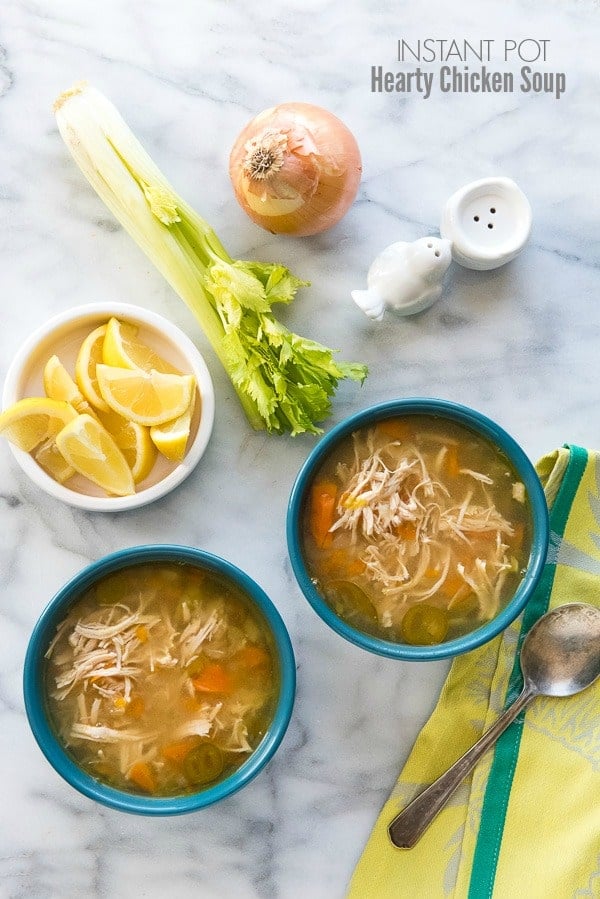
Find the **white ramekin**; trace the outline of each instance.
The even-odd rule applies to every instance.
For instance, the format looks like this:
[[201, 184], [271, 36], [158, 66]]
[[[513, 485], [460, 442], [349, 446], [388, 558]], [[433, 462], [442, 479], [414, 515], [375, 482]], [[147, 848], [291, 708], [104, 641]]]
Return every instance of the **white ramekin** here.
[[71, 353], [81, 334], [90, 331], [114, 317], [139, 327], [149, 343], [154, 342], [158, 351], [184, 372], [194, 375], [200, 397], [200, 413], [193, 424], [193, 435], [182, 463], [168, 465], [164, 462], [164, 475], [155, 480], [156, 471], [138, 485], [135, 494], [123, 497], [119, 496], [95, 495], [101, 491], [91, 487], [93, 495], [59, 484], [41, 468], [30, 454], [8, 444], [19, 466], [37, 486], [60, 501], [85, 510], [110, 512], [133, 509], [149, 503], [165, 495], [181, 483], [192, 471], [200, 460], [206, 448], [213, 428], [215, 400], [211, 376], [202, 355], [189, 338], [168, 320], [153, 312], [131, 304], [117, 303], [96, 303], [75, 307], [57, 315], [35, 330], [19, 349], [8, 370], [1, 399], [4, 409], [26, 396], [43, 396], [42, 375], [44, 362], [54, 353], [61, 358], [61, 351]]

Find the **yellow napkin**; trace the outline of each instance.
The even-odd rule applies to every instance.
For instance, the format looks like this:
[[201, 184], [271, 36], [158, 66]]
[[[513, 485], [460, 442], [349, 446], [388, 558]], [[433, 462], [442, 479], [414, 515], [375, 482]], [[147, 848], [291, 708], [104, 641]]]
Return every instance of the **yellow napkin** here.
[[485, 899], [588, 899], [600, 897], [600, 683], [569, 699], [539, 698], [513, 723], [411, 850], [395, 849], [388, 840], [387, 825], [408, 802], [473, 744], [517, 695], [523, 686], [516, 654], [526, 631], [546, 610], [573, 600], [600, 605], [600, 455], [570, 445], [543, 458], [537, 466], [550, 508], [550, 550], [542, 579], [521, 617], [500, 636], [485, 646], [455, 659], [434, 712], [420, 734], [397, 783], [383, 809], [356, 868], [347, 894], [350, 899]]

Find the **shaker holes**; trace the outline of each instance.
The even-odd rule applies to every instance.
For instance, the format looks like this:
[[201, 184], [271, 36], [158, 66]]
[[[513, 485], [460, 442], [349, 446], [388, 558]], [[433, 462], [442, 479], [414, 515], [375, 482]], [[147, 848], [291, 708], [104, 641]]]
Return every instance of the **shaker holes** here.
[[[480, 221], [480, 216], [478, 215], [474, 215], [473, 219], [476, 223]], [[491, 215], [496, 213], [496, 209], [495, 207], [491, 207], [489, 211], [490, 211]], [[488, 224], [488, 228], [493, 228], [493, 224]]]

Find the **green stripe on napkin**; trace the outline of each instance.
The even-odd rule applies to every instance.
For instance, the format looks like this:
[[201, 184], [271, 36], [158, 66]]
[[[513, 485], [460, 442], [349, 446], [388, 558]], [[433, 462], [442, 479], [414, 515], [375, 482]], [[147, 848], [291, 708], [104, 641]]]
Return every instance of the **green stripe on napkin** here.
[[[474, 858], [468, 899], [488, 899], [492, 896], [506, 815], [513, 779], [518, 757], [525, 712], [522, 712], [512, 725], [497, 741], [492, 765], [485, 794]], [[556, 561], [550, 558], [546, 565], [541, 579], [522, 616], [522, 624], [507, 693], [505, 708], [512, 704], [523, 688], [523, 680], [519, 660], [520, 649], [525, 636], [534, 623], [547, 611], [556, 571]], [[572, 505], [587, 463], [587, 451], [578, 447], [570, 447], [569, 461], [550, 513], [550, 528], [553, 546], [562, 538]]]

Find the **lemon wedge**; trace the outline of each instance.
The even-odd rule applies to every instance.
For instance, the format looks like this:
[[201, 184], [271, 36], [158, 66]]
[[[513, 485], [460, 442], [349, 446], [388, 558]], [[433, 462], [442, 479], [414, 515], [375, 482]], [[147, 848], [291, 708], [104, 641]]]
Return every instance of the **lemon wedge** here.
[[36, 462], [58, 483], [63, 484], [76, 473], [74, 468], [67, 462], [60, 452], [53, 438], [49, 438], [33, 451], [32, 455]]
[[54, 437], [65, 425], [77, 417], [77, 413], [69, 403], [49, 398], [29, 397], [18, 401], [0, 414], [0, 435], [5, 437], [13, 444], [26, 452], [30, 452], [44, 441]]
[[99, 413], [101, 422], [114, 439], [117, 445], [123, 454], [131, 470], [133, 479], [136, 484], [145, 479], [150, 472], [156, 459], [157, 450], [150, 436], [150, 430], [146, 427], [127, 420], [115, 412]]
[[79, 413], [94, 414], [92, 409], [65, 367], [57, 356], [53, 355], [48, 359], [43, 372], [43, 384], [46, 395], [50, 398], [67, 402]]
[[99, 392], [96, 371], [97, 364], [103, 362], [103, 344], [108, 325], [102, 325], [91, 332], [84, 340], [81, 346], [76, 360], [75, 373], [77, 385], [87, 401], [94, 407], [103, 411], [109, 411], [109, 407]]
[[108, 322], [102, 349], [102, 362], [110, 366], [132, 369], [141, 369], [148, 372], [152, 370], [164, 373], [181, 374], [178, 370], [171, 365], [150, 347], [137, 340], [138, 329], [135, 325], [121, 322], [113, 316]]
[[150, 427], [150, 437], [155, 447], [170, 461], [181, 462], [184, 458], [190, 434], [192, 416], [194, 410], [195, 400], [193, 395], [190, 404], [185, 412], [177, 418], [162, 425]]
[[74, 469], [111, 494], [121, 496], [130, 495], [136, 491], [131, 470], [123, 454], [110, 434], [96, 419], [86, 413], [77, 416], [56, 435], [56, 444], [63, 457]]
[[111, 409], [129, 420], [139, 424], [148, 426], [161, 425], [182, 415], [190, 404], [195, 386], [195, 381], [192, 375], [176, 375], [154, 371], [147, 372], [99, 364], [96, 368], [96, 373], [101, 396]]

